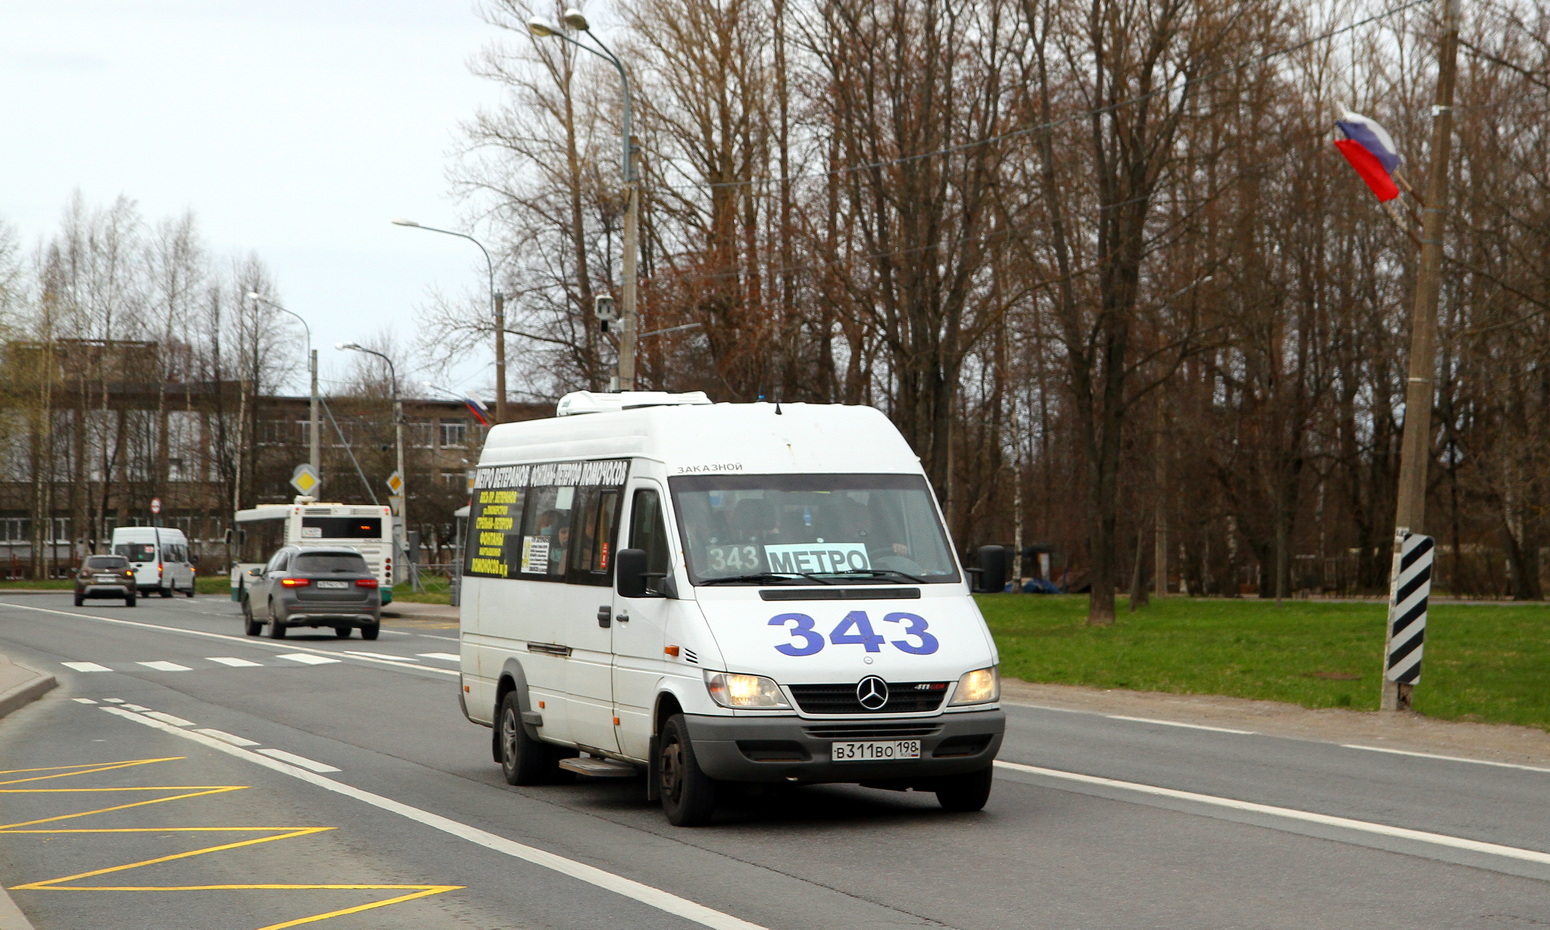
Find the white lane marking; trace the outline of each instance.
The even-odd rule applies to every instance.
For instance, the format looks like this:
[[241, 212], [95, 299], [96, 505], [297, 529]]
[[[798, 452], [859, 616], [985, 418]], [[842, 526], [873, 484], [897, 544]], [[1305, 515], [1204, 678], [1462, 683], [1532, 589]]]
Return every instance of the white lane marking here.
[[365, 803], [491, 850], [549, 869], [715, 930], [768, 930], [763, 927], [634, 880], [478, 829], [448, 818], [369, 792], [243, 748], [232, 746], [192, 731], [177, 728], [113, 707], [102, 707], [104, 711], [238, 757], [324, 789]]
[[114, 698], [103, 698], [105, 703], [119, 704], [123, 704], [125, 703], [124, 699]]
[[89, 704], [94, 705], [98, 703], [96, 700], [82, 697], [74, 698], [72, 700], [78, 703]]
[[[278, 645], [246, 637], [173, 627], [96, 615], [84, 614], [6, 602], [3, 606], [9, 609], [28, 610], [77, 619], [83, 619], [144, 629], [163, 633], [210, 638], [257, 648], [285, 648], [303, 650], [308, 648], [292, 644]], [[410, 665], [400, 662], [390, 662], [360, 657], [360, 661], [398, 668], [412, 668], [452, 677], [461, 674], [456, 670], [420, 665]], [[327, 654], [324, 650], [308, 650], [320, 655]], [[384, 633], [395, 632], [384, 630]]]
[[212, 728], [204, 728], [193, 731], [238, 747], [258, 746], [258, 742]]
[[173, 715], [155, 711], [145, 711], [146, 717], [147, 716], [178, 727], [190, 727], [195, 726], [193, 722]]
[[137, 664], [159, 671], [187, 671], [191, 670], [189, 667], [168, 661], [160, 661], [146, 662], [142, 661]]
[[454, 662], [460, 662], [460, 656], [456, 654], [444, 653], [437, 652], [435, 653], [426, 653], [418, 654], [418, 657], [436, 659]]
[[355, 651], [345, 650], [346, 654], [359, 657], [380, 659], [401, 662], [413, 663], [415, 660], [411, 657], [360, 651]]
[[289, 660], [308, 665], [316, 665], [337, 663], [343, 660], [309, 653], [280, 654], [277, 658]]
[[1199, 730], [1240, 735], [1258, 735], [1253, 731], [1242, 730], [1157, 719], [1115, 715], [1105, 715], [1108, 719]]
[[122, 706], [127, 709], [137, 712], [144, 712], [151, 709], [134, 703], [123, 703]]
[[208, 660], [214, 662], [231, 667], [263, 667], [260, 663], [234, 657], [208, 657]]
[[96, 663], [88, 662], [62, 662], [64, 666], [79, 672], [109, 672], [111, 669]]
[[[319, 773], [328, 773], [341, 772], [338, 768], [277, 749], [258, 749], [258, 753]], [[149, 714], [145, 716], [153, 716]]]
[[1343, 748], [1354, 749], [1434, 760], [1484, 765], [1550, 774], [1550, 768], [1544, 767], [1450, 756], [1355, 744], [1341, 744]]
[[996, 766], [1020, 772], [1195, 803], [1345, 829], [1461, 850], [1550, 865], [1550, 853], [1377, 823], [1142, 784], [997, 760]]

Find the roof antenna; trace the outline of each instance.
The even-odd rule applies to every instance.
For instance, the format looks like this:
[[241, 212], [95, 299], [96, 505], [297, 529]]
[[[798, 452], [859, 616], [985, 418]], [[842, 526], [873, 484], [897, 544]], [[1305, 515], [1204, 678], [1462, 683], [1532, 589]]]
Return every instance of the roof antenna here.
[[777, 395], [775, 402], [775, 409], [774, 411], [775, 415], [783, 415], [781, 407], [781, 401]]

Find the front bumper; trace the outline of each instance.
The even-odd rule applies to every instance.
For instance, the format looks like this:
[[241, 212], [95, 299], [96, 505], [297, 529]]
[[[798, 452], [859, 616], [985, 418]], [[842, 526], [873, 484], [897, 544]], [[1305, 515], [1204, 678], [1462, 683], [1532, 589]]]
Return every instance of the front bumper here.
[[[932, 778], [978, 771], [991, 765], [1001, 745], [1005, 727], [1004, 711], [994, 709], [916, 718], [835, 718], [686, 716], [686, 721], [697, 761], [704, 773], [713, 779], [742, 782], [850, 783], [928, 784]], [[918, 739], [922, 742], [920, 759], [867, 762], [833, 762], [829, 755], [835, 741], [890, 740]]]
[[84, 585], [77, 589], [80, 596], [88, 598], [102, 598], [107, 597], [122, 598], [134, 593], [133, 587], [127, 584], [100, 584], [94, 583]]

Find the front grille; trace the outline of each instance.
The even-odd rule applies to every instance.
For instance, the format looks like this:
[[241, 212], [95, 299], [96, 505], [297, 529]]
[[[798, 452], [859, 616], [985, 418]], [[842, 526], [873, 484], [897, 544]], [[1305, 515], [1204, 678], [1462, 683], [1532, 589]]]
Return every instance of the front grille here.
[[804, 726], [804, 732], [811, 738], [823, 740], [909, 739], [923, 739], [936, 735], [941, 729], [940, 725], [908, 722], [890, 723], [881, 721], [873, 724], [839, 724]]
[[881, 708], [867, 709], [858, 701], [856, 683], [807, 685], [790, 685], [790, 690], [800, 709], [805, 713], [835, 715], [863, 715], [931, 712], [938, 709], [947, 692], [946, 682], [916, 682], [890, 683], [888, 700]]

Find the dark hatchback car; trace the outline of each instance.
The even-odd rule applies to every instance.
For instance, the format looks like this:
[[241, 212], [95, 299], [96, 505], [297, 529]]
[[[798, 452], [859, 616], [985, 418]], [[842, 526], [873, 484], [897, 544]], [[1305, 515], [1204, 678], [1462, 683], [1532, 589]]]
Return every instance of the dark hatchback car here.
[[136, 584], [134, 572], [126, 558], [120, 555], [92, 555], [85, 559], [74, 577], [74, 606], [82, 606], [85, 598], [122, 598], [128, 606], [136, 606]]
[[360, 628], [363, 639], [374, 640], [379, 636], [381, 603], [378, 582], [361, 553], [351, 548], [287, 546], [279, 550], [263, 568], [251, 570], [245, 576], [241, 603], [246, 635], [258, 636], [267, 622], [271, 638], [284, 638], [289, 627], [332, 627], [339, 638], [347, 638], [353, 628]]

